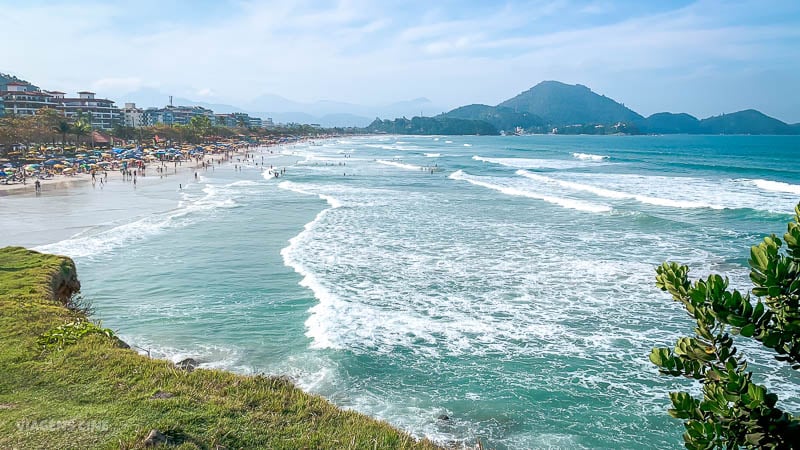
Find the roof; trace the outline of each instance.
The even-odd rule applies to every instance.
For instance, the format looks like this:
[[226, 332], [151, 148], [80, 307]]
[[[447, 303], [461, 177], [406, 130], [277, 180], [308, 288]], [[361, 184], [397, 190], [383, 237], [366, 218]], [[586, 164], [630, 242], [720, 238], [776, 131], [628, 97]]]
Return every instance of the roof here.
[[93, 142], [100, 144], [103, 144], [110, 143], [110, 137], [100, 132], [96, 130], [92, 132], [92, 138]]
[[24, 82], [19, 82], [14, 81], [6, 83], [6, 85], [23, 86], [27, 86], [31, 84]]
[[87, 91], [79, 91], [76, 93], [81, 94], [95, 94], [95, 92]]

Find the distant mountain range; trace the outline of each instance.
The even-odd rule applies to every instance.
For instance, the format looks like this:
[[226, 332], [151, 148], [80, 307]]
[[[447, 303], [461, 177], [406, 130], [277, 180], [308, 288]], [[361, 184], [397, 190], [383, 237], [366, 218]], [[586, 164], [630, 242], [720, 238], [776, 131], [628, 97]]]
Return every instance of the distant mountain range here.
[[[271, 117], [275, 123], [315, 123], [327, 127], [341, 126], [358, 127], [365, 127], [376, 117], [397, 117], [421, 115], [426, 114], [431, 115], [446, 109], [434, 105], [428, 98], [422, 98], [372, 106], [324, 100], [311, 103], [296, 102], [274, 94], [265, 94], [254, 98], [241, 106], [200, 101], [177, 97], [173, 98], [173, 105], [199, 106], [211, 109], [218, 113], [229, 113], [242, 112], [263, 118]], [[134, 102], [141, 107], [163, 107], [168, 101], [169, 95], [156, 89], [145, 88], [125, 94], [125, 102]]]
[[512, 132], [519, 128], [529, 132], [553, 132], [565, 134], [606, 134], [622, 132], [632, 134], [772, 134], [784, 135], [800, 134], [800, 124], [791, 125], [752, 109], [706, 118], [701, 120], [686, 113], [656, 113], [646, 118], [612, 99], [595, 93], [583, 85], [570, 85], [555, 81], [544, 81], [524, 92], [495, 106], [475, 104], [457, 108], [436, 117], [443, 119], [454, 118], [489, 122], [497, 131]]

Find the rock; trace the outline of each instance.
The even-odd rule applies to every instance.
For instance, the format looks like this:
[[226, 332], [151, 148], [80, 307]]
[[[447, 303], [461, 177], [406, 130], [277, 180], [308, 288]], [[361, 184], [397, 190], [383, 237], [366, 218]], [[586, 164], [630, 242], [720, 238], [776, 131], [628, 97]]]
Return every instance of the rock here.
[[72, 295], [80, 291], [81, 285], [78, 280], [74, 262], [70, 259], [65, 257], [60, 269], [57, 273], [52, 274], [49, 285], [51, 295], [53, 299], [63, 303], [69, 300]]
[[177, 363], [176, 366], [181, 369], [185, 370], [188, 372], [192, 372], [199, 364], [197, 361], [192, 358], [187, 358]]
[[150, 397], [153, 399], [166, 399], [171, 398], [175, 396], [174, 394], [168, 392], [164, 392], [159, 390], [154, 394]]
[[451, 420], [450, 419], [449, 416], [445, 414], [442, 414], [437, 417], [438, 420], [447, 421]]
[[125, 342], [116, 336], [114, 336], [113, 339], [115, 347], [125, 349], [130, 349], [130, 346]]
[[161, 444], [166, 443], [167, 439], [165, 435], [159, 431], [153, 428], [143, 442], [145, 446], [156, 446]]

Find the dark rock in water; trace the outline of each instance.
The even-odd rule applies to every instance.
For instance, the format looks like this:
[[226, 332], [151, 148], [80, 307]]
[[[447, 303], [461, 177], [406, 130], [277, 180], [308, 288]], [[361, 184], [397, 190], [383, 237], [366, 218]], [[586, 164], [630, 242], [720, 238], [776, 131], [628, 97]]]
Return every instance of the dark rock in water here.
[[154, 394], [150, 397], [153, 399], [166, 399], [171, 398], [175, 396], [174, 394], [168, 392], [164, 392], [159, 390]]
[[118, 338], [119, 337], [113, 336], [114, 344], [117, 348], [130, 349], [130, 346], [125, 342]]
[[143, 442], [145, 446], [157, 446], [163, 443], [166, 443], [167, 439], [165, 435], [159, 431], [153, 428]]
[[449, 416], [445, 414], [442, 414], [437, 417], [438, 420], [447, 421], [451, 420], [450, 419]]
[[176, 366], [181, 369], [188, 371], [186, 372], [191, 372], [196, 368], [198, 367], [199, 363], [195, 360], [192, 358], [187, 358], [177, 363]]

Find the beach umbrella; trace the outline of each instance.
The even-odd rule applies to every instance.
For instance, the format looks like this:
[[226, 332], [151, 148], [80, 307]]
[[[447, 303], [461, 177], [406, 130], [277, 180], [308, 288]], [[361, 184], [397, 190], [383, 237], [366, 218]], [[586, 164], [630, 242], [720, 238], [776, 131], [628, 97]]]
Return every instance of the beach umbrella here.
[[6, 177], [8, 176], [6, 172], [1, 170], [0, 171], [0, 177]]
[[66, 166], [62, 164], [57, 164], [53, 166], [54, 169], [58, 169], [57, 170], [66, 168]]
[[70, 174], [74, 172], [74, 169], [72, 168], [66, 168], [61, 172], [64, 174]]
[[59, 160], [52, 159], [44, 162], [44, 165], [51, 166], [56, 166], [54, 165], [59, 164], [62, 162]]

